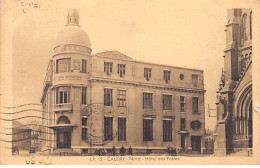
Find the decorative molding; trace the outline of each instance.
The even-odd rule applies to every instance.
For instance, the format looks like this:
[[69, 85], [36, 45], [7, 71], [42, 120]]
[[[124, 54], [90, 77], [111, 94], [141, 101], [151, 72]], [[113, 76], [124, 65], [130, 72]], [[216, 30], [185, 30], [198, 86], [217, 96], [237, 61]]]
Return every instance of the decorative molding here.
[[155, 118], [157, 116], [153, 115], [143, 114], [143, 118]]
[[239, 75], [239, 79], [240, 80], [236, 81], [236, 83], [233, 89], [232, 89], [234, 93], [238, 87], [243, 79], [250, 66], [252, 62], [252, 61], [251, 57], [250, 57], [246, 65], [243, 69], [243, 72], [242, 70], [240, 77]]
[[147, 88], [163, 90], [174, 91], [185, 92], [190, 93], [194, 93], [203, 94], [207, 91], [205, 90], [201, 90], [187, 89], [181, 88], [169, 87], [154, 85], [145, 84], [139, 83], [135, 83], [127, 81], [111, 81], [104, 79], [100, 79], [92, 78], [88, 80], [90, 81], [89, 82], [107, 83], [114, 84], [125, 85], [137, 87], [143, 87]]

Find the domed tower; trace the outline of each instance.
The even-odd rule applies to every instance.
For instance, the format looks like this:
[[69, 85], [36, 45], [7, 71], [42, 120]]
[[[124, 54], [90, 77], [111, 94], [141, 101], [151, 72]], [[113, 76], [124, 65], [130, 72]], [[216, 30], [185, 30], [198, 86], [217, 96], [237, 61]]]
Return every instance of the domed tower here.
[[57, 54], [68, 52], [74, 52], [87, 54], [91, 54], [91, 44], [88, 36], [86, 32], [80, 27], [79, 22], [79, 14], [77, 10], [78, 9], [73, 8], [69, 10], [67, 17], [67, 24], [63, 30], [58, 34], [54, 48], [54, 53]]
[[87, 91], [89, 87], [88, 77], [89, 78], [91, 55], [91, 44], [88, 35], [79, 25], [79, 12], [74, 8], [69, 10], [67, 17], [67, 23], [65, 27], [58, 35], [54, 48], [54, 54], [52, 58], [53, 75], [52, 90], [52, 97], [54, 105], [52, 110], [54, 114], [52, 128], [55, 134], [54, 139], [53, 137], [54, 142], [53, 146], [57, 148], [72, 148], [75, 146], [80, 146], [81, 137], [82, 131], [87, 130], [82, 128], [82, 122], [86, 124], [87, 119], [82, 118], [82, 110], [86, 108], [90, 103], [87, 97]]

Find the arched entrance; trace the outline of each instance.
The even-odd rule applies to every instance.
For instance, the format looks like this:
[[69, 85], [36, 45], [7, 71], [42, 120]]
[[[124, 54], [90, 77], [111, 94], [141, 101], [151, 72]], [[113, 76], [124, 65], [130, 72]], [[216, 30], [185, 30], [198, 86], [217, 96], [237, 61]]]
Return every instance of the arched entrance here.
[[238, 97], [239, 97], [237, 104], [236, 111], [234, 119], [234, 130], [235, 144], [235, 148], [252, 148], [253, 144], [252, 140], [253, 134], [253, 124], [252, 117], [253, 119], [252, 112], [252, 84], [250, 83], [243, 88], [245, 89], [242, 89]]
[[58, 120], [57, 124], [60, 125], [64, 126], [63, 127], [57, 128], [57, 148], [70, 148], [71, 146], [71, 127], [66, 127], [66, 124], [70, 124], [70, 120], [65, 116], [61, 116]]
[[249, 129], [248, 127], [249, 135], [249, 148], [252, 148], [253, 146], [252, 137], [253, 139], [253, 129], [252, 114], [252, 103], [251, 101], [249, 108], [249, 116], [248, 125]]

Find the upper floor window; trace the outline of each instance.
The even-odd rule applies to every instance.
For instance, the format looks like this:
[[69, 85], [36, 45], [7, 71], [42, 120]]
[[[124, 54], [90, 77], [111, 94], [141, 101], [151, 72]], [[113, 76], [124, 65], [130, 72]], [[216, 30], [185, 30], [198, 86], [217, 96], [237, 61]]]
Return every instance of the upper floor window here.
[[193, 121], [190, 123], [190, 127], [195, 130], [197, 130], [201, 128], [201, 122], [197, 120], [194, 120], [196, 121]]
[[124, 64], [118, 64], [118, 75], [119, 73], [120, 77], [123, 77], [125, 74], [125, 69], [126, 65]]
[[143, 93], [143, 109], [152, 109], [153, 107], [153, 94], [151, 93]]
[[180, 74], [179, 78], [180, 76], [180, 80], [183, 80], [184, 78], [184, 74]]
[[172, 95], [163, 95], [163, 110], [172, 110]]
[[82, 104], [86, 105], [87, 103], [87, 88], [86, 87], [82, 87]]
[[104, 106], [112, 106], [113, 102], [112, 104], [113, 100], [112, 93], [112, 89], [106, 88], [104, 90]]
[[198, 97], [192, 97], [192, 103], [193, 113], [198, 113]]
[[118, 90], [118, 107], [126, 107], [126, 90]]
[[186, 127], [186, 119], [185, 118], [181, 118], [181, 129], [185, 129]]
[[71, 71], [71, 59], [69, 58], [63, 58], [65, 59], [60, 59], [56, 60], [56, 73], [69, 72]]
[[194, 74], [192, 74], [192, 84], [195, 86], [199, 85], [198, 84], [198, 75]]
[[108, 62], [104, 62], [104, 73], [105, 71], [107, 75], [110, 75], [112, 72], [113, 63]]
[[242, 18], [242, 31], [241, 29], [242, 36], [242, 40], [245, 41], [247, 40], [247, 26], [246, 28], [247, 24], [247, 14], [244, 14]]
[[167, 84], [170, 80], [170, 75], [171, 71], [164, 70], [164, 79]]
[[145, 76], [146, 80], [149, 80], [151, 77], [151, 73], [152, 69], [150, 68], [144, 68], [144, 78]]
[[185, 97], [184, 96], [180, 96], [180, 112], [185, 112]]
[[86, 73], [87, 71], [87, 60], [83, 59], [82, 62], [82, 73]]
[[59, 87], [61, 88], [56, 88], [56, 104], [60, 104], [69, 103], [70, 101], [69, 102], [70, 87]]

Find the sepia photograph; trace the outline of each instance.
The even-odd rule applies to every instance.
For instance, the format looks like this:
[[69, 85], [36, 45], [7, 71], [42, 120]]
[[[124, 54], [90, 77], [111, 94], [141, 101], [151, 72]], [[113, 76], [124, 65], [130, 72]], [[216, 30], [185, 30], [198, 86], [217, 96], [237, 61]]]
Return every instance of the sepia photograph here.
[[100, 0], [94, 1], [74, 0], [13, 0], [9, 1], [3, 0], [0, 3], [0, 31], [1, 37], [0, 50], [1, 56], [0, 65], [0, 165], [7, 165], [160, 165], [178, 165], [260, 164], [259, 133], [258, 129], [260, 120], [260, 65], [259, 50], [260, 2], [256, 0], [244, 1], [231, 0], [227, 1], [200, 0], [196, 1], [166, 0], [161, 1], [151, 0], [132, 1], [126, 0]]

